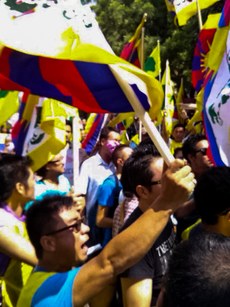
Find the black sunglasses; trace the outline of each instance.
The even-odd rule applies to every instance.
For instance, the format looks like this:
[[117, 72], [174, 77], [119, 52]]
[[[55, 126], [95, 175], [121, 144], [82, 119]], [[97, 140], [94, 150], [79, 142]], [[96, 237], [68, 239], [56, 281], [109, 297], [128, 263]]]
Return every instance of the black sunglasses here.
[[161, 180], [157, 180], [159, 181], [152, 181], [151, 180], [150, 185], [156, 185], [161, 184]]
[[43, 234], [47, 236], [56, 234], [64, 231], [69, 230], [76, 232], [79, 232], [81, 228], [81, 224], [85, 222], [85, 217], [82, 217], [82, 218], [78, 220], [78, 221], [73, 224], [62, 228], [48, 233], [47, 234]]
[[200, 152], [203, 156], [207, 155], [208, 148], [201, 148], [197, 150], [196, 149], [195, 153], [199, 153]]

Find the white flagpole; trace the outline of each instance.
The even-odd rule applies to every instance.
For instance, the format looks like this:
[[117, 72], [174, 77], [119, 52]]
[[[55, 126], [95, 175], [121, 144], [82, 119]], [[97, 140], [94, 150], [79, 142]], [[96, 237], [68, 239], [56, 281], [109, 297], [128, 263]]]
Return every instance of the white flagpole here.
[[196, 0], [197, 10], [198, 17], [199, 29], [201, 30], [203, 26], [202, 19], [202, 17], [200, 7], [199, 0]]
[[170, 152], [169, 148], [165, 142], [157, 129], [153, 123], [149, 115], [144, 109], [139, 100], [131, 88], [127, 83], [122, 80], [118, 73], [114, 70], [112, 71], [124, 93], [132, 106], [137, 116], [140, 118], [150, 137], [158, 150], [166, 163], [167, 165], [175, 159], [171, 152]]
[[76, 194], [77, 188], [77, 184], [79, 176], [79, 155], [80, 141], [79, 143], [80, 137], [80, 129], [79, 118], [78, 116], [74, 116], [73, 118], [72, 125], [73, 145], [73, 183], [74, 191]]
[[[145, 32], [145, 28], [143, 25], [141, 35], [141, 51], [140, 60], [141, 68], [143, 71], [144, 67], [144, 60], [145, 62], [144, 55], [144, 38]], [[143, 141], [142, 140], [142, 123], [139, 117], [139, 142]], [[144, 13], [143, 17], [144, 21], [145, 24], [147, 20], [147, 13]]]

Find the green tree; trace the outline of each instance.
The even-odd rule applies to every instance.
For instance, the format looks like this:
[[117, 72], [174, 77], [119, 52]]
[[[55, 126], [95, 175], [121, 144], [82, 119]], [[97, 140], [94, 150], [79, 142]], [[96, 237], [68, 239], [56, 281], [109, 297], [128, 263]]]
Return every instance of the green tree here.
[[[188, 96], [193, 96], [194, 91], [191, 85], [191, 71], [193, 54], [199, 31], [197, 15], [192, 17], [185, 26], [179, 27], [175, 24], [174, 17], [167, 10], [164, 0], [122, 0], [97, 0], [93, 8], [100, 26], [106, 38], [117, 55], [119, 55], [124, 45], [132, 36], [141, 20], [144, 13], [149, 14], [145, 26], [145, 57], [149, 55], [152, 50], [156, 45], [159, 38], [161, 46], [161, 55], [162, 71], [164, 71], [166, 60], [167, 58], [170, 64], [172, 79], [179, 87], [181, 77], [184, 77], [185, 90]], [[210, 12], [220, 12], [225, 0], [221, 0], [210, 8], [202, 11], [203, 24]]]

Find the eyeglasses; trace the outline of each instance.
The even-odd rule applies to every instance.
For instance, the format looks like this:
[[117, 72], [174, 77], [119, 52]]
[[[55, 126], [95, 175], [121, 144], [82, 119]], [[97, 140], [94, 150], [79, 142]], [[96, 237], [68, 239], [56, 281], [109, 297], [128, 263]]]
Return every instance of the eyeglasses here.
[[161, 184], [161, 180], [157, 180], [159, 181], [152, 181], [151, 180], [150, 185], [156, 185]]
[[62, 228], [48, 233], [44, 235], [46, 235], [47, 236], [56, 234], [67, 230], [71, 230], [71, 231], [76, 233], [80, 231], [81, 227], [81, 224], [85, 222], [85, 217], [82, 217], [82, 218], [78, 220], [78, 221], [73, 224]]
[[207, 155], [208, 148], [201, 148], [197, 150], [196, 149], [195, 153], [199, 153], [200, 152], [203, 156]]

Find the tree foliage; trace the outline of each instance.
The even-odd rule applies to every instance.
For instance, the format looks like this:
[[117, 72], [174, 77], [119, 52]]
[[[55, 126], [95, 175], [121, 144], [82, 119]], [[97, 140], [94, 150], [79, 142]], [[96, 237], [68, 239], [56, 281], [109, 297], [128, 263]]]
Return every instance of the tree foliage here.
[[[99, 24], [106, 38], [117, 55], [119, 55], [124, 45], [132, 36], [141, 20], [144, 13], [149, 14], [145, 26], [145, 58], [149, 55], [159, 39], [161, 46], [161, 55], [162, 71], [164, 71], [166, 60], [168, 59], [170, 64], [172, 79], [178, 87], [183, 76], [187, 96], [193, 96], [194, 92], [191, 83], [191, 71], [193, 54], [199, 30], [197, 15], [192, 17], [184, 27], [178, 27], [175, 23], [174, 16], [170, 15], [167, 10], [164, 0], [154, 0], [150, 1], [146, 0], [97, 0], [94, 9]], [[203, 24], [210, 12], [220, 12], [223, 6], [224, 0], [221, 0], [211, 7], [202, 11]]]

